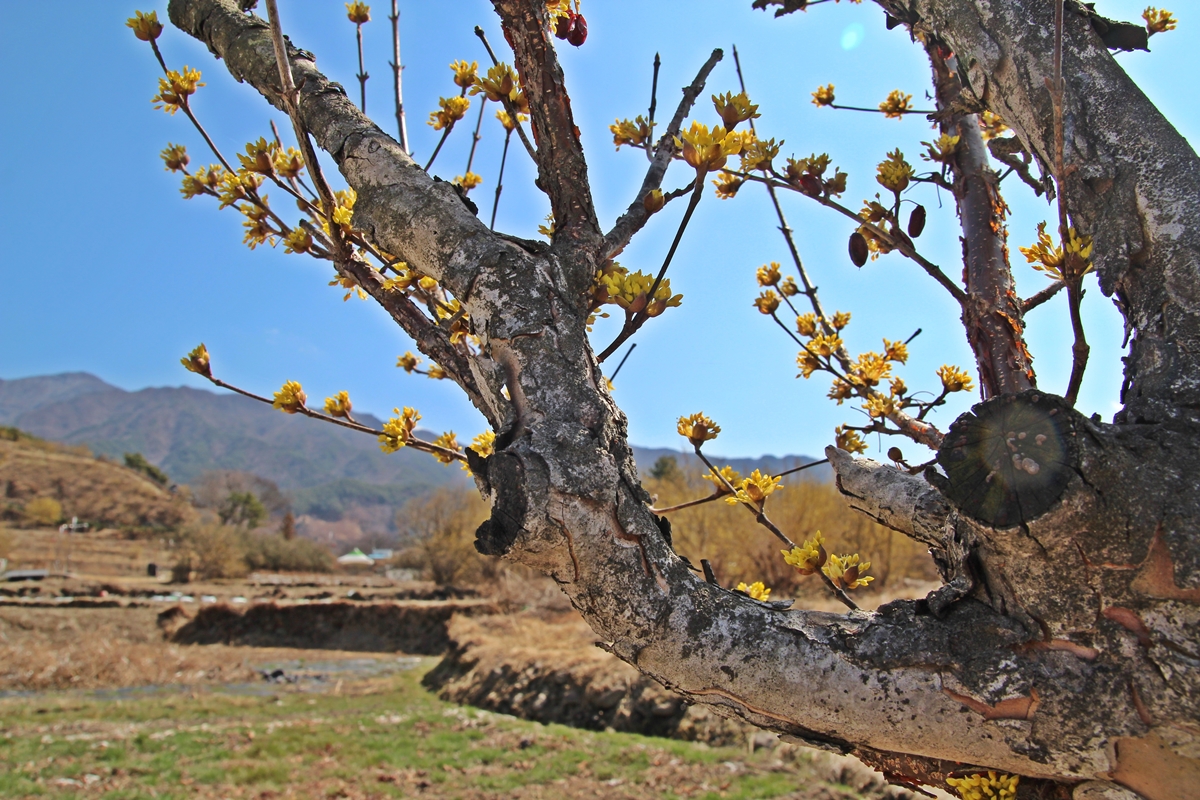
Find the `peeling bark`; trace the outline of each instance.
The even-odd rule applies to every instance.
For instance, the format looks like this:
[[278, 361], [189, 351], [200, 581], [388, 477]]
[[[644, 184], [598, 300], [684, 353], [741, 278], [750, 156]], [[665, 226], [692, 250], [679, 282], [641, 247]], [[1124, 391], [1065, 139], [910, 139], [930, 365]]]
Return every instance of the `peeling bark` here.
[[[899, 775], [937, 783], [955, 769], [990, 768], [1059, 784], [1022, 781], [1027, 796], [1053, 796], [1078, 783], [1076, 798], [1168, 797], [1200, 779], [1200, 530], [1200, 425], [1198, 236], [1200, 162], [1119, 69], [1084, 20], [1068, 24], [1068, 201], [1078, 224], [1095, 238], [1103, 288], [1120, 296], [1136, 334], [1125, 411], [1115, 426], [1073, 417], [1079, 440], [1066, 489], [1049, 511], [1012, 528], [996, 529], [961, 511], [920, 478], [831, 449], [839, 484], [852, 506], [931, 546], [947, 584], [924, 601], [896, 601], [871, 614], [782, 611], [698, 579], [671, 550], [647, 504], [626, 437], [626, 420], [609, 395], [586, 335], [586, 286], [605, 245], [591, 222], [587, 191], [569, 183], [587, 176], [564, 96], [551, 41], [536, 29], [545, 12], [541, 0], [496, 0], [532, 101], [545, 104], [535, 114], [543, 189], [570, 222], [551, 248], [524, 245], [486, 230], [445, 183], [434, 182], [299, 51], [292, 53], [303, 121], [359, 194], [353, 223], [377, 244], [437, 279], [467, 307], [482, 347], [457, 378], [498, 431], [496, 455], [471, 464], [494, 512], [476, 536], [480, 551], [513, 559], [553, 576], [612, 653], [689, 698], [814, 746], [854, 753]], [[1047, 3], [1031, 0], [876, 0], [898, 18], [952, 45], [968, 79], [967, 100], [997, 111], [1041, 159], [1050, 152]], [[278, 78], [265, 25], [229, 0], [170, 0], [170, 20], [219, 54], [232, 74], [278, 103]], [[392, 314], [413, 335], [429, 335], [398, 308]]]

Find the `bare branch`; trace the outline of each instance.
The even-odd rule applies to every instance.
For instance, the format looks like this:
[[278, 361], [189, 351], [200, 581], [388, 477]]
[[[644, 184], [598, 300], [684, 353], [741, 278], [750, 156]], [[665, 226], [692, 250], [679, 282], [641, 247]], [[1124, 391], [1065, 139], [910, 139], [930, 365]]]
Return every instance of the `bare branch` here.
[[397, 122], [401, 148], [407, 153], [411, 153], [408, 141], [407, 129], [402, 94], [402, 74], [403, 68], [400, 57], [400, 44], [398, 0], [391, 0], [391, 14], [389, 15], [392, 31], [393, 59], [390, 63], [393, 70], [394, 81], [395, 114]]
[[691, 84], [683, 90], [683, 96], [674, 116], [658, 141], [651, 164], [640, 188], [631, 204], [604, 238], [603, 255], [605, 259], [613, 258], [625, 248], [636, 233], [644, 226], [651, 215], [644, 206], [644, 198], [652, 190], [661, 188], [663, 179], [675, 153], [674, 139], [678, 134], [684, 120], [703, 89], [708, 76], [716, 65], [723, 57], [723, 50], [715, 49], [700, 70]]
[[1065, 283], [1061, 281], [1056, 281], [1023, 301], [1021, 302], [1022, 313], [1024, 314], [1046, 302], [1052, 298], [1065, 287]]

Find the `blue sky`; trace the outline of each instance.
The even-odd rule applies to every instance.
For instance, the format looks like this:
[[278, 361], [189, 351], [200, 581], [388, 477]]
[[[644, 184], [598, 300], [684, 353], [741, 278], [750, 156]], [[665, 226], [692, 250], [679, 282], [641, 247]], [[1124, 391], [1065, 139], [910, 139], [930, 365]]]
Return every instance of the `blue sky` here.
[[[418, 407], [430, 428], [457, 430], [467, 440], [482, 429], [482, 419], [451, 384], [405, 374], [392, 365], [411, 344], [379, 309], [326, 286], [332, 268], [309, 258], [242, 246], [240, 216], [202, 199], [183, 201], [157, 154], [169, 142], [187, 144], [194, 164], [212, 161], [182, 114], [172, 117], [151, 108], [158, 73], [152, 54], [122, 23], [137, 8], [165, 13], [165, 2], [48, 2], [10, 5], [0, 36], [0, 100], [8, 121], [0, 130], [0, 232], [5, 240], [0, 298], [0, 379], [83, 369], [126, 389], [168, 385], [208, 386], [177, 364], [184, 352], [204, 340], [222, 378], [268, 395], [286, 379], [299, 380], [314, 400], [347, 389], [357, 408], [382, 415], [398, 404]], [[874, 164], [899, 145], [913, 162], [932, 131], [921, 116], [898, 121], [813, 107], [809, 95], [819, 84], [836, 83], [839, 102], [874, 106], [894, 87], [912, 94], [921, 107], [929, 85], [927, 64], [902, 30], [887, 31], [875, 5], [826, 4], [779, 21], [750, 8], [750, 0], [584, 0], [591, 35], [582, 49], [563, 46], [561, 54], [602, 220], [610, 225], [640, 184], [645, 157], [613, 150], [608, 124], [646, 111], [654, 52], [662, 55], [658, 117], [668, 118], [684, 87], [714, 46], [727, 50], [704, 95], [737, 88], [730, 45], [737, 43], [752, 100], [760, 105], [759, 134], [785, 139], [784, 154], [828, 153], [849, 175], [848, 206], [875, 194]], [[827, 380], [796, 380], [794, 345], [753, 308], [755, 268], [769, 261], [788, 262], [765, 193], [749, 185], [731, 202], [706, 193], [668, 276], [684, 304], [652, 322], [635, 338], [639, 346], [616, 381], [616, 398], [630, 418], [631, 440], [644, 446], [679, 447], [674, 419], [702, 409], [724, 427], [712, 451], [733, 456], [822, 452], [835, 425], [864, 417], [826, 399]], [[894, 254], [855, 270], [845, 254], [851, 223], [796, 195], [783, 202], [826, 308], [853, 312], [846, 342], [857, 352], [923, 329], [901, 374], [912, 389], [937, 387], [934, 370], [946, 361], [974, 369], [953, 302], [912, 264]], [[504, 40], [485, 0], [402, 0], [402, 51], [410, 135], [419, 161], [427, 158], [439, 136], [424, 122], [440, 96], [453, 93], [451, 59], [487, 61], [472, 28], [481, 23], [503, 59]], [[193, 106], [229, 158], [249, 140], [270, 134], [269, 119], [289, 127], [251, 88], [235, 83], [202, 46], [169, 26], [159, 42], [171, 67], [198, 66], [207, 82]], [[1187, 8], [1178, 31], [1153, 38], [1154, 52], [1116, 56], [1190, 142], [1200, 136], [1193, 77], [1200, 69]], [[354, 31], [341, 2], [281, 0], [284, 23], [294, 43], [317, 54], [318, 66], [357, 96]], [[1120, 390], [1121, 319], [1092, 281], [1084, 305], [1092, 358], [1080, 400], [1081, 410], [1110, 418]], [[1030, 313], [1029, 339], [1042, 389], [1063, 392], [1070, 367], [1070, 336], [1064, 297]], [[513, 147], [496, 227], [532, 238], [549, 208], [532, 184], [532, 163]], [[369, 114], [393, 131], [386, 3], [376, 3], [365, 31]], [[961, 272], [957, 223], [946, 197], [925, 186], [911, 196], [928, 206], [931, 220], [918, 246], [951, 276]], [[653, 273], [660, 264], [685, 203], [670, 205], [619, 259], [628, 267]], [[1006, 182], [1012, 250], [1033, 240], [1035, 224], [1055, 213], [1014, 180]], [[503, 135], [489, 108], [474, 169], [486, 180], [472, 197], [489, 212]], [[447, 179], [463, 172], [470, 135], [460, 125], [431, 171]], [[1100, 0], [1099, 12], [1136, 20], [1145, 0]], [[1018, 292], [1032, 295], [1046, 279], [1018, 265]], [[977, 398], [961, 396], [936, 419], [943, 427]], [[595, 349], [604, 348], [615, 329], [601, 323], [595, 331]], [[711, 104], [703, 102], [692, 117], [715, 123]], [[689, 178], [678, 168], [666, 180], [674, 188]]]

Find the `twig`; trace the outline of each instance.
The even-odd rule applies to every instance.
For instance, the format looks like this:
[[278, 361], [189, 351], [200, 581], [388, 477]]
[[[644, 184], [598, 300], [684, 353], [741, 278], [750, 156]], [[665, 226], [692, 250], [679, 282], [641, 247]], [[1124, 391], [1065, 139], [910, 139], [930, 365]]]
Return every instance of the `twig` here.
[[512, 130], [506, 128], [506, 134], [502, 153], [502, 157], [494, 196], [494, 200], [489, 227], [490, 230], [494, 230], [498, 204], [503, 187], [502, 183], [509, 145], [511, 138]]
[[644, 226], [651, 215], [646, 210], [643, 202], [646, 195], [654, 189], [660, 188], [667, 170], [676, 152], [674, 142], [685, 118], [703, 89], [708, 76], [716, 65], [723, 57], [723, 52], [719, 49], [714, 49], [708, 60], [701, 67], [692, 83], [683, 90], [683, 96], [672, 119], [655, 147], [654, 155], [642, 184], [631, 203], [604, 238], [603, 258], [612, 258], [622, 251], [636, 233]]
[[911, 114], [931, 115], [937, 112], [926, 110], [907, 109], [901, 110], [892, 110], [886, 111], [877, 107], [876, 108], [848, 106], [838, 104], [828, 103], [827, 107], [839, 110], [848, 110], [860, 112], [891, 114], [898, 114], [902, 115]]
[[486, 107], [486, 99], [481, 97], [480, 109], [475, 130], [474, 129], [473, 137], [466, 168], [466, 173], [470, 173], [478, 144], [481, 139], [481, 132], [482, 121]]
[[[649, 508], [654, 513], [660, 515], [707, 503], [728, 496], [730, 492], [719, 486], [714, 494], [694, 500], [663, 508]], [[798, 472], [829, 463], [828, 458], [816, 461], [783, 471], [771, 477], [780, 478]]]
[[[514, 125], [517, 133], [531, 159], [537, 164], [537, 154], [520, 123], [517, 110], [510, 97], [503, 97], [502, 102]], [[493, 66], [498, 66], [499, 62], [481, 26], [476, 26], [474, 30], [476, 36], [480, 39], [493, 63]]]
[[365, 70], [364, 65], [362, 31], [362, 23], [356, 23], [357, 55], [358, 53], [359, 71], [357, 77], [360, 83], [360, 108], [364, 114], [366, 113], [365, 104], [366, 97], [365, 92], [366, 83], [369, 77]]
[[329, 228], [335, 265], [339, 267], [347, 261], [350, 256], [339, 226], [332, 221], [335, 203], [332, 191], [325, 180], [313, 146], [300, 117], [298, 103], [299, 93], [294, 84], [278, 13], [277, 0], [266, 0], [272, 40], [280, 77], [283, 103], [293, 124], [294, 132], [308, 170], [321, 201]]
[[615, 381], [618, 374], [632, 353], [637, 348], [637, 343], [633, 343], [629, 349], [621, 360], [609, 379], [611, 381]]
[[1027, 313], [1032, 309], [1037, 307], [1051, 299], [1067, 285], [1062, 281], [1056, 281], [1053, 283], [1021, 302], [1022, 314]]
[[424, 166], [423, 169], [428, 172], [457, 121], [451, 120], [443, 129], [442, 135], [429, 159]]
[[656, 52], [653, 64], [652, 85], [651, 95], [648, 113], [648, 119], [650, 134], [643, 144], [648, 159], [653, 159], [653, 154], [652, 147], [654, 122], [657, 104], [657, 86], [661, 62], [660, 54]]
[[396, 114], [401, 147], [405, 152], [411, 154], [408, 141], [407, 129], [402, 97], [402, 72], [403, 68], [400, 63], [400, 45], [398, 0], [391, 0], [391, 13], [389, 17], [392, 29], [393, 59], [391, 63], [394, 74], [394, 85]]
[[[655, 293], [660, 285], [677, 249], [686, 228], [703, 193], [699, 191], [694, 191], [660, 270], [646, 295], [646, 303], [644, 308], [627, 319], [620, 332], [610, 345], [597, 357], [598, 363], [602, 363], [649, 319], [649, 310], [654, 301]], [[702, 175], [698, 172], [696, 179], [696, 186], [702, 185]]]

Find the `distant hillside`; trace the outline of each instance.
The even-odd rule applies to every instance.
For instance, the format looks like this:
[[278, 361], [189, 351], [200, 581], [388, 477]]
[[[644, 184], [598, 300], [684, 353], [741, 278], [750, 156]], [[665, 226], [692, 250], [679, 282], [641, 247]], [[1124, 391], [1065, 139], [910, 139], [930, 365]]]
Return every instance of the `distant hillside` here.
[[[60, 504], [62, 520], [75, 517], [96, 527], [113, 527], [138, 532], [176, 530], [196, 518], [196, 513], [183, 497], [175, 495], [137, 471], [107, 460], [102, 460], [75, 449], [29, 437], [12, 428], [0, 427], [0, 517], [12, 522], [34, 524], [31, 502], [48, 497]], [[53, 524], [58, 520], [42, 519], [40, 525]]]
[[[390, 455], [382, 453], [372, 437], [298, 416], [285, 415], [265, 405], [234, 394], [186, 388], [152, 388], [129, 393], [84, 372], [0, 381], [0, 424], [14, 426], [48, 440], [85, 445], [95, 452], [118, 460], [126, 453], [139, 452], [179, 483], [190, 484], [210, 470], [233, 470], [253, 473], [276, 483], [290, 498], [296, 513], [336, 522], [356, 510], [371, 509], [371, 519], [388, 519], [408, 498], [441, 485], [466, 485], [465, 473], [453, 465], [447, 467], [421, 453], [406, 449]], [[730, 464], [744, 475], [757, 468], [777, 472], [813, 460], [802, 456], [731, 459], [713, 458], [723, 464]], [[674, 456], [682, 467], [700, 463], [693, 455], [669, 450], [633, 448], [639, 468], [647, 472], [662, 455]], [[362, 413], [361, 421], [376, 428], [383, 424], [376, 418]]]
[[[787, 455], [780, 457], [768, 454], [758, 458], [727, 458], [717, 455], [710, 454], [706, 447], [705, 454], [716, 466], [721, 467], [728, 465], [744, 476], [749, 475], [755, 469], [776, 474], [810, 463], [817, 460], [806, 456]], [[663, 448], [643, 448], [634, 446], [633, 449], [636, 462], [641, 473], [648, 473], [660, 457], [673, 457], [680, 467], [686, 469], [706, 469], [700, 459], [691, 452], [670, 450]], [[828, 480], [833, 476], [829, 465], [821, 465], [799, 473], [796, 479]]]

